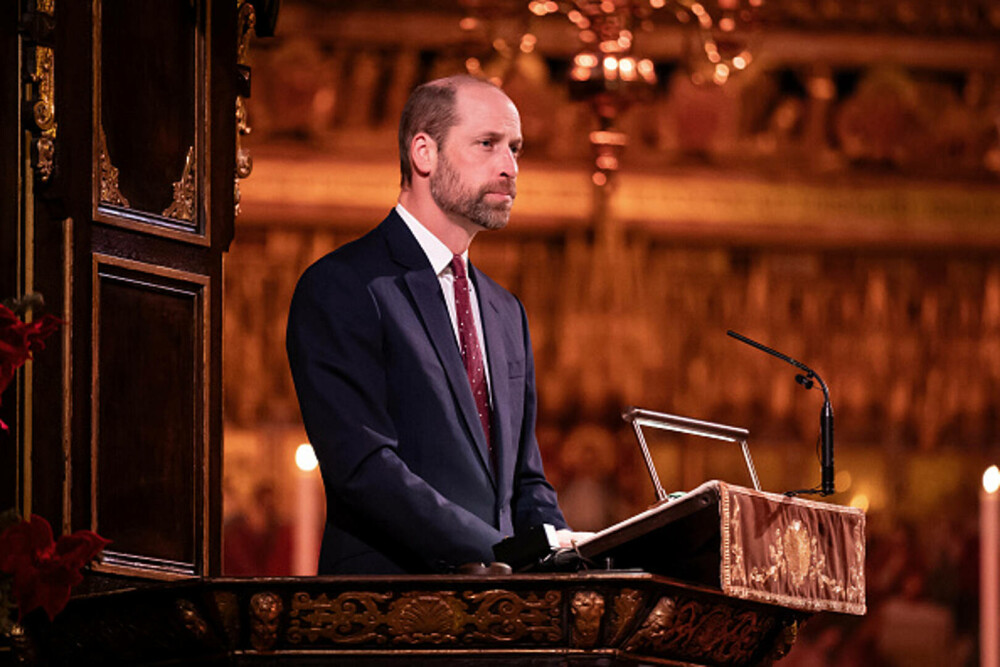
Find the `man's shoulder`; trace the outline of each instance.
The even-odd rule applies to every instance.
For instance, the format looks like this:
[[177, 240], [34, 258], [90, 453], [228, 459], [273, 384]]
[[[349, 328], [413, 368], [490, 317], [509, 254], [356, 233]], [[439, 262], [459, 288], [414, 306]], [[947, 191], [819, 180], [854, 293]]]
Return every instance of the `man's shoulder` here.
[[390, 214], [386, 219], [363, 235], [340, 246], [324, 255], [310, 265], [302, 275], [302, 280], [314, 280], [328, 278], [335, 275], [354, 274], [361, 277], [365, 272], [378, 269], [388, 257], [388, 250], [386, 241], [387, 225], [394, 214]]

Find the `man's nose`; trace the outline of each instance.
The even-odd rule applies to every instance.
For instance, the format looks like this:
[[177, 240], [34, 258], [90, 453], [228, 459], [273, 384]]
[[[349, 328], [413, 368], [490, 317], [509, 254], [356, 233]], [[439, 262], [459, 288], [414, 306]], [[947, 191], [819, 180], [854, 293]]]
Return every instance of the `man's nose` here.
[[499, 167], [501, 175], [512, 179], [516, 178], [518, 171], [517, 157], [513, 149], [507, 148], [502, 153], [500, 158], [501, 162]]

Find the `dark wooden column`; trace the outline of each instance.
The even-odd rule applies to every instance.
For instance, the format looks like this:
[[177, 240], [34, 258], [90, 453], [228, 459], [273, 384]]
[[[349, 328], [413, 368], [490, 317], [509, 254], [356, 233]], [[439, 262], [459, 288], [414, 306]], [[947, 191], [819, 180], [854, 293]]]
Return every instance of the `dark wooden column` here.
[[[3, 501], [47, 517], [56, 531], [89, 528], [112, 540], [100, 569], [130, 576], [165, 578], [218, 574], [221, 554], [221, 367], [222, 257], [233, 236], [236, 127], [238, 0], [96, 0], [92, 2], [21, 0], [16, 19], [21, 35], [10, 37], [5, 6], [3, 51], [32, 52], [35, 38], [26, 27], [40, 11], [51, 16], [54, 126], [52, 174], [42, 178], [39, 164], [12, 160], [7, 151], [20, 148], [23, 157], [46, 131], [21, 116], [32, 137], [3, 135], [3, 200], [8, 199], [8, 172], [18, 175], [26, 210], [10, 221], [4, 202], [3, 237], [22, 228], [13, 252], [2, 243], [3, 287], [43, 292], [48, 311], [66, 319], [66, 325], [39, 357], [16, 400], [17, 490]], [[8, 100], [15, 77], [4, 58], [3, 109], [24, 109], [28, 99]], [[41, 94], [37, 83], [25, 96]], [[16, 269], [7, 268], [12, 252]]]

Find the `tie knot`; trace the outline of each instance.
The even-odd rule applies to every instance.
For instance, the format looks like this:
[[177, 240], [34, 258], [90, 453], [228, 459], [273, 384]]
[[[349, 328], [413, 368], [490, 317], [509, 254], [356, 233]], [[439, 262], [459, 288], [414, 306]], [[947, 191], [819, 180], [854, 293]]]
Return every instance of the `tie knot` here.
[[455, 277], [458, 279], [466, 278], [466, 268], [462, 256], [455, 254], [451, 261], [450, 266]]

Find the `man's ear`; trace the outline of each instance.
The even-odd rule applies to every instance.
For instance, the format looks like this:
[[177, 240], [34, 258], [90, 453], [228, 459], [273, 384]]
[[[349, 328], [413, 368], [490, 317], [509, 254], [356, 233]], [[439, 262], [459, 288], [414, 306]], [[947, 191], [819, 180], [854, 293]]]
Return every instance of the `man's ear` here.
[[410, 160], [414, 173], [424, 177], [428, 177], [436, 167], [438, 146], [434, 140], [426, 133], [421, 132], [415, 135], [411, 143], [410, 150]]

